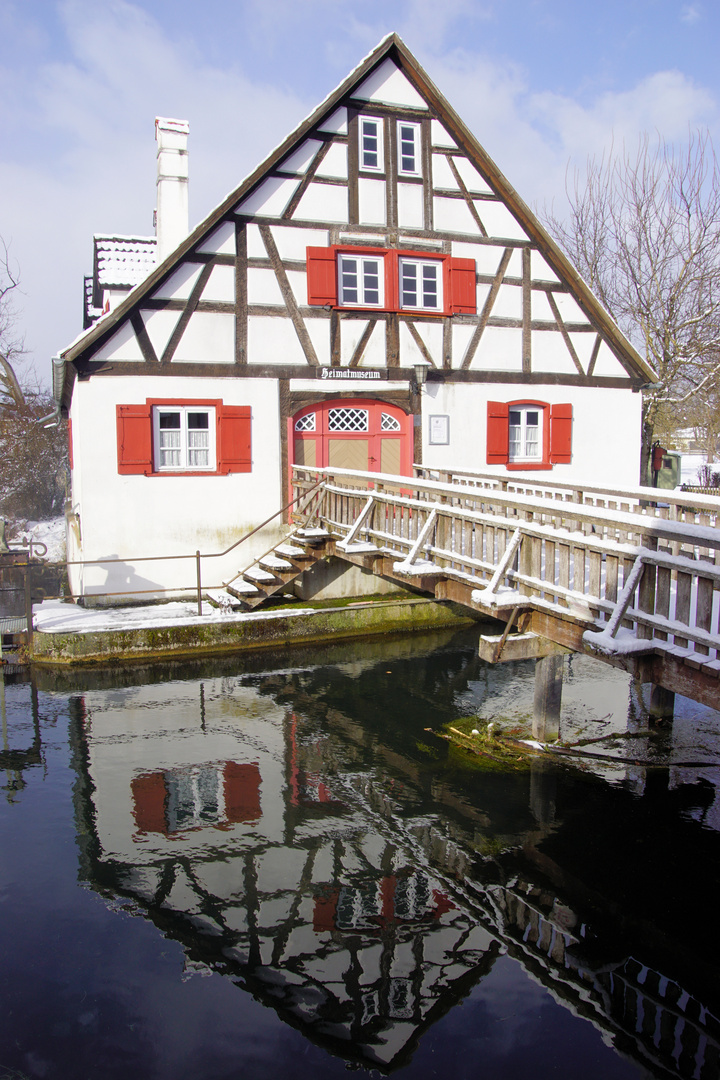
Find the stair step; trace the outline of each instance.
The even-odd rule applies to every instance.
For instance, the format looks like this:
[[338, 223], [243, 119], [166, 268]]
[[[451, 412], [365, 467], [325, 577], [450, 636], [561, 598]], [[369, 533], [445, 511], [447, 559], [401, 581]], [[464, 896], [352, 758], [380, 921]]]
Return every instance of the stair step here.
[[240, 606], [232, 596], [225, 590], [216, 589], [214, 590], [206, 590], [205, 595], [211, 606], [219, 610], [228, 611], [233, 609], [237, 610]]
[[243, 576], [245, 580], [253, 583], [262, 584], [273, 583], [276, 579], [274, 574], [264, 570], [257, 565], [243, 572]]
[[310, 528], [298, 530], [293, 534], [293, 538], [304, 544], [319, 544], [331, 538], [331, 534], [327, 530], [320, 528]]
[[262, 558], [259, 563], [260, 567], [272, 570], [280, 571], [293, 570], [292, 563], [275, 555], [269, 555]]
[[259, 591], [255, 585], [248, 581], [237, 579], [226, 586], [226, 589], [234, 594], [241, 594], [250, 596], [258, 593]]
[[285, 543], [277, 546], [274, 550], [277, 555], [293, 558], [303, 558], [307, 557], [307, 553], [305, 549], [291, 543]]

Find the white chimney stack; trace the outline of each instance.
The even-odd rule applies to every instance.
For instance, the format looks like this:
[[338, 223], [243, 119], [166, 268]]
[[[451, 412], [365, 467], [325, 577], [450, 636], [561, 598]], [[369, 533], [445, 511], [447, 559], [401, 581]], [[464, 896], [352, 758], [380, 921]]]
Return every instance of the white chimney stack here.
[[187, 144], [190, 124], [186, 121], [164, 118], [155, 118], [157, 149], [157, 201], [156, 218], [157, 258], [159, 264], [188, 235], [189, 227], [188, 204], [188, 155]]

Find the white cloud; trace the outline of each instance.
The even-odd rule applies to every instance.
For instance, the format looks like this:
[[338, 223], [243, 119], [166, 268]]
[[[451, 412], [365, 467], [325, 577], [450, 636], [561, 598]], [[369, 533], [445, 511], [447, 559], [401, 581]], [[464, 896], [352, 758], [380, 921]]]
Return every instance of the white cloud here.
[[[92, 232], [151, 233], [155, 190], [154, 116], [167, 115], [190, 120], [190, 223], [198, 222], [317, 104], [286, 88], [283, 63], [254, 66], [268, 76], [250, 78], [241, 66], [242, 51], [234, 52], [232, 65], [207, 64], [193, 39], [176, 37], [130, 0], [67, 0], [57, 7], [66, 39], [51, 57], [47, 34], [29, 16], [35, 5], [6, 5], [0, 0], [0, 29], [9, 27], [22, 55], [0, 67], [0, 93], [4, 105], [0, 118], [0, 234], [13, 239], [13, 252], [22, 267], [28, 345], [36, 351], [38, 367], [46, 370], [49, 356], [75, 337], [81, 322], [82, 274], [90, 271]], [[606, 92], [586, 101], [532, 89], [525, 69], [503, 57], [489, 58], [465, 46], [450, 50], [445, 46], [468, 21], [494, 18], [494, 4], [451, 0], [441, 8], [431, 0], [407, 0], [396, 8], [398, 30], [450, 102], [528, 203], [562, 194], [567, 161], [584, 162], [586, 156], [645, 130], [657, 130], [668, 139], [682, 138], [690, 126], [717, 125], [717, 103], [710, 93], [678, 71], [654, 73], [621, 92]], [[327, 50], [327, 91], [391, 28], [373, 4], [365, 22], [349, 5], [334, 19], [332, 0], [275, 0], [265, 9], [259, 0], [250, 0], [243, 9], [251, 42], [262, 48], [262, 26], [268, 27], [270, 52], [286, 48], [309, 7], [317, 25], [327, 13], [328, 25], [314, 42], [311, 65]], [[288, 18], [281, 34], [277, 20]]]
[[681, 7], [680, 17], [681, 21], [690, 24], [694, 24], [702, 18], [702, 7], [698, 4], [686, 4]]

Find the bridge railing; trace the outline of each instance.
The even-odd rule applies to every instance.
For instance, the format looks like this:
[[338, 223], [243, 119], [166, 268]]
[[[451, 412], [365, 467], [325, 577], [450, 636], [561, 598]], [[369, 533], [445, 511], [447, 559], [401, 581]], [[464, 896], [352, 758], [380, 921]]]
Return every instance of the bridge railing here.
[[645, 487], [618, 489], [586, 484], [559, 483], [520, 476], [511, 476], [462, 470], [444, 470], [415, 464], [413, 468], [416, 479], [469, 488], [501, 491], [551, 500], [569, 501], [613, 510], [617, 509], [651, 516], [720, 528], [720, 496]]
[[720, 600], [720, 531], [711, 525], [667, 519], [647, 513], [487, 488], [469, 489], [433, 481], [358, 472], [295, 467], [293, 480], [299, 495], [323, 478], [302, 520], [325, 527], [337, 537], [339, 552], [357, 553], [372, 547], [393, 560], [393, 573], [411, 578], [438, 575], [465, 584], [470, 601], [487, 610], [531, 608], [580, 622], [588, 631], [588, 643], [605, 652], [647, 652], [657, 648], [690, 654], [701, 663], [718, 663]]

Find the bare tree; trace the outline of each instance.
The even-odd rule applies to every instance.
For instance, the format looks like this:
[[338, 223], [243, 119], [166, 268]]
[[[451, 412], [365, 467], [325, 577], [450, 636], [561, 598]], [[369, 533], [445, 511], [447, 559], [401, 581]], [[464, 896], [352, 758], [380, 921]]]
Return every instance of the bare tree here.
[[568, 217], [545, 211], [545, 221], [586, 280], [629, 339], [658, 373], [658, 383], [643, 392], [641, 482], [646, 482], [648, 460], [659, 412], [671, 407], [680, 411], [713, 387], [720, 371], [720, 179], [715, 151], [708, 133], [691, 133], [682, 150], [644, 135], [635, 150], [611, 150], [600, 159], [590, 158], [584, 171], [567, 175], [566, 190], [570, 209]]
[[43, 519], [61, 512], [64, 498], [64, 484], [68, 451], [66, 424], [61, 422], [48, 426], [42, 423], [55, 409], [51, 394], [38, 384], [31, 370], [25, 370], [20, 378], [17, 373], [24, 358], [24, 342], [16, 333], [18, 315], [14, 301], [19, 288], [19, 273], [6, 244], [0, 237], [0, 515], [21, 518]]
[[24, 341], [15, 335], [17, 313], [14, 304], [14, 298], [19, 288], [20, 279], [18, 270], [11, 259], [8, 246], [0, 236], [0, 408], [4, 413], [7, 409], [21, 408], [26, 401], [15, 371], [16, 361], [22, 357], [24, 350]]

